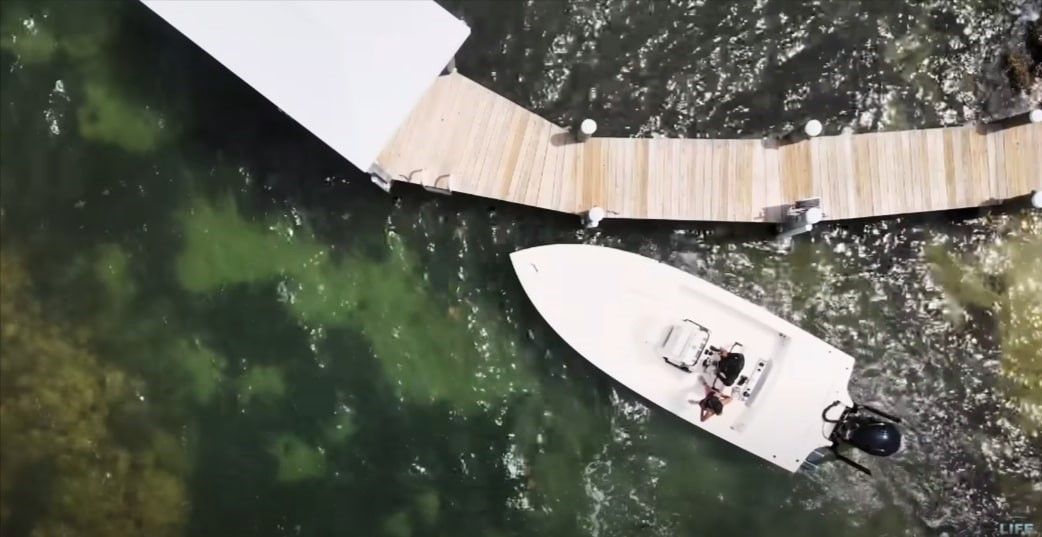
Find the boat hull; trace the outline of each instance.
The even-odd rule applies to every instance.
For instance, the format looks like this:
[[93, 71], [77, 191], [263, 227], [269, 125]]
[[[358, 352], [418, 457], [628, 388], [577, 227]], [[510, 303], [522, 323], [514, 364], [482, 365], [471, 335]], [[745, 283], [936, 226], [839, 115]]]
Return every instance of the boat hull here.
[[[592, 245], [548, 245], [517, 251], [510, 258], [524, 290], [545, 320], [573, 349], [611, 377], [648, 400], [696, 426], [789, 471], [796, 472], [815, 449], [828, 446], [832, 425], [823, 421], [821, 411], [835, 400], [850, 405], [847, 387], [854, 362], [853, 358], [766, 310], [679, 269], [633, 253]], [[740, 342], [747, 360], [743, 374], [747, 381], [743, 386], [719, 387], [735, 396], [720, 415], [701, 422], [699, 402], [705, 394], [704, 382], [713, 382], [715, 370], [708, 365], [709, 347], [729, 348]], [[706, 327], [709, 343], [697, 354], [698, 365], [685, 371], [666, 361], [671, 332], [690, 325]]]

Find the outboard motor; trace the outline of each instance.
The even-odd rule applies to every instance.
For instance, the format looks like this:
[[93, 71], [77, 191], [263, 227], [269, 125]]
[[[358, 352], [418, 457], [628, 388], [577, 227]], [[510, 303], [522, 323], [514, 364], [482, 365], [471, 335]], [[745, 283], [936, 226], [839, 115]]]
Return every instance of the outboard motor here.
[[867, 405], [855, 404], [851, 407], [846, 407], [837, 419], [828, 419], [828, 412], [842, 402], [836, 401], [823, 411], [822, 417], [825, 422], [837, 424], [829, 438], [833, 443], [830, 448], [838, 459], [869, 475], [871, 471], [838, 452], [839, 445], [847, 444], [873, 456], [889, 456], [898, 451], [901, 444], [901, 434], [896, 425], [901, 419]]
[[838, 425], [834, 434], [842, 441], [869, 454], [877, 456], [890, 456], [900, 448], [901, 436], [899, 431], [895, 425], [870, 416], [850, 415]]

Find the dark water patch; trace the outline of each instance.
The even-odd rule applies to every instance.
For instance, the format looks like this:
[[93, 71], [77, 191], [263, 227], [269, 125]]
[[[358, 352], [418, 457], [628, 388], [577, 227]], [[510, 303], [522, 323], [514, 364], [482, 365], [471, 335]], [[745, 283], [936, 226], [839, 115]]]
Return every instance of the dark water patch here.
[[560, 125], [574, 125], [587, 116], [598, 120], [600, 134], [618, 136], [659, 134], [694, 137], [743, 137], [788, 130], [810, 118], [834, 118], [828, 132], [837, 132], [843, 124], [866, 130], [937, 126], [971, 121], [984, 110], [989, 116], [1004, 108], [1016, 109], [1021, 103], [987, 85], [975, 86], [995, 70], [990, 64], [1022, 13], [1038, 11], [1036, 2], [1012, 0], [1001, 2], [975, 2], [970, 5], [844, 1], [821, 4], [806, 2], [595, 2], [564, 6], [536, 1], [504, 7], [493, 2], [443, 2], [475, 30], [456, 61], [463, 73]]

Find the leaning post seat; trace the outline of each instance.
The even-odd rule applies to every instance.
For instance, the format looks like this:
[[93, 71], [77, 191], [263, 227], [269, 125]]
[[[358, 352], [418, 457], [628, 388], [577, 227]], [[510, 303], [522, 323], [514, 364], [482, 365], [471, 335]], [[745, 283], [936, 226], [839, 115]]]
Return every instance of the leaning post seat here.
[[709, 338], [709, 331], [704, 327], [688, 319], [684, 319], [684, 322], [670, 326], [665, 335], [659, 349], [664, 360], [668, 363], [690, 373], [690, 367], [696, 365]]
[[718, 365], [717, 378], [724, 386], [732, 386], [738, 378], [745, 366], [745, 361], [743, 353], [733, 353], [721, 359]]

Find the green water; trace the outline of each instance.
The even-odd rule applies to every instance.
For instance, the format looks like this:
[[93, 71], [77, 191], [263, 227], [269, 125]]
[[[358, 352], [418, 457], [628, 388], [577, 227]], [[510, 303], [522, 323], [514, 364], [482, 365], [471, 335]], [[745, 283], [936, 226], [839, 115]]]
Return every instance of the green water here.
[[[1014, 516], [1037, 521], [1042, 497], [1042, 217], [1037, 213], [970, 213], [828, 227], [783, 249], [759, 229], [610, 223], [597, 232], [579, 230], [575, 219], [469, 198], [444, 198], [406, 189], [387, 197], [332, 152], [136, 3], [4, 2], [0, 16], [0, 260], [0, 532], [4, 535], [699, 535], [986, 535]], [[853, 397], [893, 409], [907, 419], [905, 450], [892, 460], [868, 462], [878, 475], [870, 480], [834, 464], [793, 477], [659, 411], [598, 373], [551, 332], [525, 299], [506, 258], [515, 249], [553, 242], [587, 242], [623, 248], [667, 261], [769, 308], [858, 358], [851, 389]], [[487, 42], [527, 43], [526, 31], [568, 35], [538, 4], [516, 8], [543, 17], [521, 22], [514, 36], [476, 35], [471, 54], [479, 55]], [[453, 6], [479, 19], [488, 5]]]

